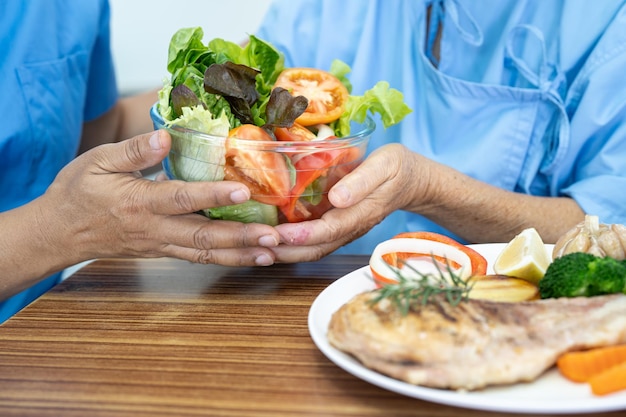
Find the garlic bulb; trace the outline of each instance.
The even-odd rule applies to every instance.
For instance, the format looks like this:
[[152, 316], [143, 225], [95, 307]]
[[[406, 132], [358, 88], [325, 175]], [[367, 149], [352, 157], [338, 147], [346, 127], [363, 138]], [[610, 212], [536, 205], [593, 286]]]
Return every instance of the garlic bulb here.
[[553, 259], [572, 252], [585, 252], [604, 257], [609, 256], [619, 260], [626, 259], [626, 226], [619, 224], [600, 224], [598, 216], [586, 215], [584, 221], [580, 223], [560, 237], [556, 243], [552, 255]]

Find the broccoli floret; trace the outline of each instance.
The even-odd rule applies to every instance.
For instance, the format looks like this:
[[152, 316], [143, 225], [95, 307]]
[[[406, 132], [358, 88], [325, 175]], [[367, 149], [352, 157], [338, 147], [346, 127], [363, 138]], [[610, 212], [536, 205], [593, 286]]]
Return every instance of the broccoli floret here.
[[580, 252], [574, 252], [555, 259], [548, 267], [544, 276], [539, 282], [539, 290], [541, 298], [555, 298], [564, 297], [593, 296], [617, 293], [626, 293], [626, 263], [610, 257], [599, 257], [591, 254]]

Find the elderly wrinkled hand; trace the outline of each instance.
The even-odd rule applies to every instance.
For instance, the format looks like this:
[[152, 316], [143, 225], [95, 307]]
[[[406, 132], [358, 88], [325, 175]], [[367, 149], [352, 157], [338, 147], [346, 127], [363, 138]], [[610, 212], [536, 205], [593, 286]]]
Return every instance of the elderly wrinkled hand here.
[[416, 182], [413, 172], [415, 164], [410, 160], [417, 157], [401, 145], [391, 144], [382, 147], [373, 152], [362, 164], [336, 184], [329, 192], [329, 199], [335, 208], [323, 215], [321, 219], [299, 223], [281, 224], [276, 227], [281, 236], [281, 246], [272, 249], [280, 262], [296, 262], [317, 260], [364, 234], [393, 211], [404, 208], [411, 201], [407, 188], [408, 181]]
[[70, 252], [74, 261], [102, 257], [174, 257], [199, 263], [213, 263], [227, 265], [268, 265], [274, 262], [273, 252], [266, 248], [276, 245], [280, 239], [278, 234], [271, 226], [211, 220], [195, 213], [201, 209], [241, 203], [250, 199], [250, 192], [244, 185], [234, 182], [213, 182], [152, 181], [141, 177], [139, 171], [159, 164], [170, 150], [171, 137], [163, 130], [119, 142], [100, 146], [82, 155], [62, 170], [41, 200], [44, 205], [40, 220], [52, 245], [56, 245], [60, 251]]

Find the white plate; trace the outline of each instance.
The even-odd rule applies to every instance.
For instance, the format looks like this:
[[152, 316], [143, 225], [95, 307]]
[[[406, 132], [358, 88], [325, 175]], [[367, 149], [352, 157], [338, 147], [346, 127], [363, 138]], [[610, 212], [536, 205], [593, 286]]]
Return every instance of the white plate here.
[[[613, 411], [626, 409], [626, 391], [600, 397], [592, 394], [587, 384], [576, 384], [568, 381], [559, 375], [558, 371], [552, 369], [532, 383], [521, 383], [511, 386], [490, 388], [477, 392], [463, 392], [435, 389], [413, 385], [391, 378], [365, 367], [354, 358], [332, 347], [327, 340], [327, 331], [331, 316], [338, 308], [357, 294], [375, 288], [368, 271], [370, 267], [366, 266], [348, 274], [334, 282], [321, 292], [311, 306], [308, 319], [309, 331], [314, 342], [326, 357], [346, 371], [357, 377], [382, 388], [411, 397], [443, 404], [474, 409], [520, 413], [537, 413], [570, 414]], [[491, 265], [505, 244], [471, 245], [484, 256]], [[547, 245], [547, 250], [551, 252], [551, 246]]]

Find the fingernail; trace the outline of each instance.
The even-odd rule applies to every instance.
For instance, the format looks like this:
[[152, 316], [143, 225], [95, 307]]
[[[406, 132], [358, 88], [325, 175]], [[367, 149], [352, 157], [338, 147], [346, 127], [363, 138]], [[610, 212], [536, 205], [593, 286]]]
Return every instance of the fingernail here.
[[332, 189], [333, 196], [336, 203], [341, 203], [339, 204], [347, 203], [349, 200], [351, 196], [350, 192], [347, 187], [346, 187], [342, 185], [338, 185]]
[[270, 235], [266, 235], [261, 237], [260, 237], [258, 241], [259, 245], [265, 247], [274, 247], [278, 245], [278, 241], [277, 240], [274, 236]]
[[260, 254], [255, 260], [255, 264], [259, 266], [268, 266], [273, 264], [273, 261], [271, 257], [266, 254]]
[[230, 194], [230, 198], [233, 203], [242, 203], [248, 201], [250, 196], [249, 195], [246, 191], [240, 189], [234, 191]]
[[152, 150], [158, 150], [162, 149], [162, 144], [161, 144], [159, 132], [157, 131], [150, 137], [149, 142], [150, 146]]

